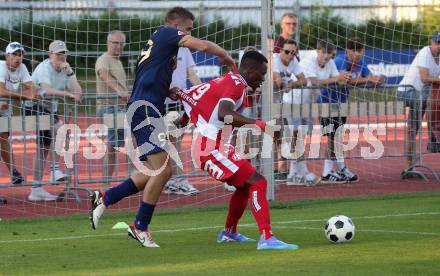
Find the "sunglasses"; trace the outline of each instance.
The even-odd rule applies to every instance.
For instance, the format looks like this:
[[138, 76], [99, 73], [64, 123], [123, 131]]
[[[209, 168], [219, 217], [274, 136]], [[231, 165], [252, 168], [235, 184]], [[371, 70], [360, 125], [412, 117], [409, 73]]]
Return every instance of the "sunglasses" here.
[[17, 49], [20, 48], [21, 50], [22, 46], [23, 45], [16, 43], [14, 44], [10, 44], [9, 47], [13, 49]]
[[294, 55], [296, 51], [295, 50], [289, 51], [291, 50], [284, 50], [283, 48], [283, 52], [286, 54]]

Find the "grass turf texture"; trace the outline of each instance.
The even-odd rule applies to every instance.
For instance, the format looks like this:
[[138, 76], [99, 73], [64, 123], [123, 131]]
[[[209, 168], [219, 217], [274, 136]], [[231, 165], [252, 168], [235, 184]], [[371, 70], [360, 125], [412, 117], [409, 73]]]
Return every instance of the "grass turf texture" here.
[[[209, 207], [201, 209], [158, 210], [151, 226], [153, 236], [161, 248], [152, 249], [142, 248], [138, 242], [128, 238], [125, 230], [111, 230], [112, 225], [120, 221], [131, 222], [135, 214], [119, 213], [105, 213], [98, 231], [92, 231], [87, 216], [78, 216], [6, 221], [0, 221], [0, 274], [9, 275], [21, 274], [36, 275], [65, 274], [78, 275], [100, 274], [104, 275], [155, 274], [224, 275], [229, 272], [233, 275], [293, 275], [297, 274], [322, 275], [437, 275], [440, 270], [440, 192], [388, 196], [316, 200], [274, 204], [271, 212], [274, 232], [280, 239], [300, 245], [301, 249], [297, 251], [256, 251], [256, 243], [242, 244], [216, 244], [216, 237], [222, 227], [226, 214], [226, 207]], [[343, 214], [353, 218], [356, 228], [356, 235], [353, 242], [345, 244], [332, 244], [326, 240], [323, 231], [325, 220], [336, 214]], [[259, 234], [248, 209], [239, 227], [239, 231], [257, 240]]]

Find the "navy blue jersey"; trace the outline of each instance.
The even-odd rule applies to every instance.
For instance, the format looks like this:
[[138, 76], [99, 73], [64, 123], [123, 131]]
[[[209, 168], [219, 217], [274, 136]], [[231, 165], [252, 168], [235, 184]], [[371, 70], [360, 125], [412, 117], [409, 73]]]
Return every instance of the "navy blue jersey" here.
[[159, 27], [152, 35], [150, 39], [144, 47], [138, 60], [132, 94], [129, 100], [129, 104], [138, 100], [144, 100], [148, 101], [152, 104], [163, 114], [165, 109], [164, 102], [169, 93], [172, 74], [176, 66], [176, 59], [179, 47], [185, 39], [189, 37], [187, 33], [171, 27]]

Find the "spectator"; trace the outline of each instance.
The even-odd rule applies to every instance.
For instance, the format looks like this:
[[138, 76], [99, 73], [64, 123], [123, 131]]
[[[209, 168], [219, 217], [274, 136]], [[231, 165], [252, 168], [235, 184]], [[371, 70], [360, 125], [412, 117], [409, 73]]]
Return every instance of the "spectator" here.
[[[12, 99], [17, 100], [31, 100], [35, 98], [34, 89], [30, 75], [26, 67], [22, 62], [25, 51], [22, 45], [17, 42], [12, 42], [7, 45], [5, 52], [5, 61], [0, 61], [0, 117], [8, 117], [12, 115], [12, 109], [8, 102]], [[10, 132], [0, 133], [1, 157], [7, 166], [9, 171], [11, 174], [11, 180], [12, 184], [18, 184], [24, 181], [23, 176], [19, 173], [14, 164], [14, 160], [11, 145], [9, 139]]]
[[[187, 80], [190, 80], [192, 85], [196, 85], [201, 84], [201, 81], [194, 70], [195, 63], [192, 55], [189, 49], [181, 46], [178, 51], [177, 60], [177, 65], [172, 75], [172, 81], [170, 87], [177, 87], [181, 89], [187, 89]], [[173, 175], [166, 184], [164, 192], [168, 194], [172, 193], [186, 195], [194, 195], [200, 192], [192, 185], [191, 185], [186, 177], [177, 177], [177, 168], [174, 164], [172, 167], [173, 171]], [[167, 112], [179, 112], [183, 111], [180, 102], [171, 100], [169, 97], [164, 101], [167, 105]], [[180, 153], [180, 145], [181, 139], [170, 135], [170, 140]]]
[[[281, 50], [283, 46], [283, 42], [289, 39], [295, 39], [295, 37], [298, 25], [298, 18], [296, 14], [290, 12], [286, 12], [288, 13], [283, 14], [280, 21], [281, 33], [274, 41], [274, 53], [280, 53]], [[299, 62], [299, 57], [297, 54], [296, 57]]]
[[[398, 92], [397, 91], [398, 97], [404, 100], [406, 106], [409, 107], [407, 134], [408, 139], [405, 140], [405, 153], [407, 157], [407, 164], [408, 169], [402, 172], [403, 175], [413, 170], [415, 164], [413, 159], [415, 152], [414, 144], [421, 121], [426, 109], [427, 101], [432, 84], [440, 84], [440, 61], [440, 30], [433, 33], [430, 46], [426, 46], [419, 51], [410, 66], [399, 85]], [[422, 100], [422, 106], [420, 107], [420, 96]], [[420, 110], [423, 116], [419, 117]]]
[[[102, 117], [106, 114], [126, 113], [125, 107], [129, 96], [129, 92], [127, 88], [127, 77], [119, 57], [122, 55], [126, 39], [124, 33], [120, 31], [111, 31], [107, 37], [107, 51], [98, 58], [95, 65], [96, 79], [96, 90], [97, 96], [113, 96], [117, 95], [120, 98], [97, 99], [97, 115]], [[103, 175], [106, 180], [103, 186], [104, 189], [109, 187], [109, 181], [113, 174], [115, 166], [116, 154], [115, 147], [120, 147], [124, 145], [124, 129], [109, 128], [107, 138], [107, 149], [103, 164]]]
[[[384, 77], [382, 76], [373, 75], [368, 68], [363, 58], [365, 53], [365, 44], [363, 40], [356, 37], [354, 37], [347, 40], [345, 52], [337, 56], [334, 61], [338, 70], [344, 72], [351, 72], [351, 80], [347, 83], [354, 86], [367, 84], [376, 85], [381, 85], [384, 81]], [[340, 86], [335, 90], [327, 90], [329, 95], [323, 95], [324, 102], [338, 103], [346, 103], [349, 94], [349, 90], [347, 86]], [[358, 176], [350, 171], [345, 164], [343, 156], [340, 156], [336, 163], [337, 167], [337, 172], [345, 178], [348, 182], [353, 183], [358, 181]], [[329, 119], [333, 121], [336, 130], [338, 126], [343, 126], [346, 121], [346, 117], [339, 117]], [[331, 133], [329, 137], [334, 146], [334, 137]], [[327, 159], [326, 161], [328, 169], [330, 166], [331, 160]], [[342, 141], [336, 141], [336, 143], [342, 144]]]
[[[329, 97], [329, 93], [334, 93], [334, 87], [328, 86], [338, 84], [345, 85], [351, 78], [351, 73], [342, 70], [338, 72], [337, 68], [332, 58], [335, 53], [336, 48], [332, 41], [323, 39], [318, 41], [317, 46], [316, 55], [311, 56], [307, 59], [301, 61], [301, 65], [304, 70], [306, 76], [310, 81], [313, 86], [320, 86], [323, 88], [318, 91], [313, 91], [318, 94], [318, 103], [330, 103], [331, 98]], [[337, 172], [333, 171], [333, 163], [335, 159], [334, 144], [333, 146], [334, 140], [335, 130], [341, 125], [345, 123], [345, 117], [338, 117], [336, 118], [328, 117], [321, 118], [321, 123], [324, 128], [328, 127], [332, 128], [328, 134], [327, 157], [322, 175], [321, 181], [324, 183], [345, 183], [346, 181], [344, 177]]]
[[[34, 163], [34, 182], [42, 181], [46, 159], [57, 131], [63, 122], [59, 119], [58, 112], [58, 99], [47, 99], [47, 97], [60, 97], [77, 101], [81, 99], [82, 90], [76, 78], [75, 73], [67, 61], [67, 47], [63, 41], [56, 40], [49, 44], [49, 58], [40, 63], [35, 69], [32, 76], [33, 83], [37, 86], [39, 97], [42, 99], [39, 102], [25, 101], [25, 115], [50, 115], [52, 120], [51, 130], [42, 130], [37, 132], [37, 144], [38, 153]], [[59, 169], [59, 158], [58, 154], [54, 154], [55, 158], [51, 164], [51, 170], [49, 179], [51, 183], [66, 181], [66, 175]], [[39, 188], [41, 187], [36, 185], [32, 187], [32, 191], [28, 198], [29, 200], [34, 201], [52, 199], [50, 195], [40, 196]]]
[[[281, 50], [280, 54], [274, 54], [273, 69], [274, 82], [275, 90], [281, 91], [282, 101], [285, 104], [299, 104], [310, 103], [312, 99], [310, 91], [307, 89], [301, 89], [307, 85], [307, 81], [298, 60], [294, 58], [294, 57], [297, 52], [297, 44], [294, 40], [288, 39], [281, 44]], [[287, 177], [287, 184], [300, 184], [313, 185], [317, 184], [321, 179], [309, 171], [308, 170], [304, 156], [300, 156], [299, 158], [290, 161], [289, 173]], [[289, 127], [293, 127], [292, 147], [295, 149], [298, 137], [298, 133], [300, 126], [307, 126], [311, 129], [311, 122], [305, 118], [298, 118], [291, 116], [286, 117]]]

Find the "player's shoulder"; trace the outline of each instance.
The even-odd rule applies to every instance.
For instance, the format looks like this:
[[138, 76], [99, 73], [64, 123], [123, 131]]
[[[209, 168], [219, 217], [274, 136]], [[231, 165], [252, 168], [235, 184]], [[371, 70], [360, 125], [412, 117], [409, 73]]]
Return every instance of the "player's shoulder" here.
[[243, 88], [247, 87], [247, 84], [245, 80], [240, 74], [236, 73], [228, 73], [222, 76], [222, 82], [223, 82], [228, 85], [238, 87], [243, 87]]

